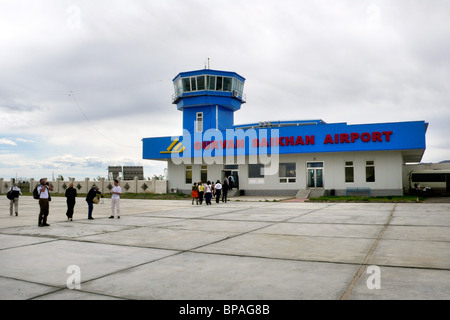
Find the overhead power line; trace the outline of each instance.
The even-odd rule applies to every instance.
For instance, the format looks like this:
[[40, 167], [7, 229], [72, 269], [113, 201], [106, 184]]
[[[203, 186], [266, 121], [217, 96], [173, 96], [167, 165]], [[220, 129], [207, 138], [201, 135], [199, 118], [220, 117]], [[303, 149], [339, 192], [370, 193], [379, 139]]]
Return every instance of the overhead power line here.
[[137, 147], [133, 147], [128, 145], [124, 145], [119, 143], [118, 142], [111, 139], [106, 135], [104, 134], [99, 130], [97, 128], [90, 120], [88, 116], [84, 113], [73, 92], [69, 90], [68, 95], [71, 97], [78, 108], [80, 112], [86, 120], [92, 127], [97, 133], [110, 142], [119, 146], [128, 148], [133, 149], [137, 149]]

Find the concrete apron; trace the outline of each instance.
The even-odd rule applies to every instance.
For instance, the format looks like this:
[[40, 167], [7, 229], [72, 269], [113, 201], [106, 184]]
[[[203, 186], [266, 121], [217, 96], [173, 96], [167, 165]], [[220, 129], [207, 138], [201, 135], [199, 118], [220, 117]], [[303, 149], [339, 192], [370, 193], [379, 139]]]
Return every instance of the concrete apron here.
[[[78, 198], [73, 221], [67, 221], [65, 198], [54, 198], [50, 205], [49, 227], [37, 227], [38, 203], [30, 197], [20, 197], [19, 217], [9, 216], [9, 202], [2, 200], [0, 206], [0, 299], [281, 299], [285, 300], [306, 299], [450, 299], [450, 203], [413, 204], [312, 203], [259, 201], [233, 201], [205, 206], [192, 205], [190, 201], [148, 200], [121, 200], [121, 219], [108, 219], [111, 213], [109, 200], [94, 207], [94, 220], [87, 220], [87, 206], [84, 199]], [[76, 281], [79, 274], [80, 286], [72, 289]]]

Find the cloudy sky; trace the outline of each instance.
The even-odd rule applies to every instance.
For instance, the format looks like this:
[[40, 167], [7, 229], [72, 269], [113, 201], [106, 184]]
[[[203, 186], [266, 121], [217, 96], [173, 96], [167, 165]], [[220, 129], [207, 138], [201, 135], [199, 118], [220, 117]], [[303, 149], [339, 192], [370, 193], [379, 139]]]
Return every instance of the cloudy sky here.
[[199, 0], [119, 0], [70, 0], [0, 0], [0, 178], [22, 177], [33, 178], [59, 176], [80, 178], [106, 176], [108, 165], [143, 165], [146, 177], [164, 173], [165, 162], [142, 160], [142, 138], [182, 134], [182, 115], [171, 102], [173, 91], [172, 79], [180, 72], [204, 68], [209, 57], [211, 69], [234, 71], [246, 78], [245, 91], [248, 102], [234, 115], [237, 124], [262, 121], [320, 119], [329, 122], [346, 122], [351, 124], [418, 120], [428, 121], [427, 146], [422, 162], [439, 162], [450, 158], [450, 0], [340, 1], [231, 0], [221, 1]]

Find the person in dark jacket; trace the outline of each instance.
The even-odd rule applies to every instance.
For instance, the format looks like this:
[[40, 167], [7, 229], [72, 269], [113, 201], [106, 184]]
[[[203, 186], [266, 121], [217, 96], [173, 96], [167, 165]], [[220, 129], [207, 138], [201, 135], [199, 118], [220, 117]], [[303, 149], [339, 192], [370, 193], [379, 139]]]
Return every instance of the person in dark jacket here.
[[90, 190], [87, 195], [86, 200], [88, 204], [88, 218], [89, 220], [93, 220], [94, 218], [92, 217], [94, 198], [98, 196], [99, 194], [102, 198], [104, 197], [102, 193], [100, 192], [98, 187], [94, 186], [90, 189]]
[[9, 191], [10, 191], [12, 195], [12, 199], [10, 201], [10, 214], [12, 217], [13, 213], [13, 208], [14, 206], [15, 215], [18, 216], [19, 200], [19, 196], [23, 195], [22, 194], [21, 190], [17, 185], [15, 182], [12, 187], [11, 187]]
[[227, 177], [225, 177], [225, 178], [222, 185], [222, 202], [227, 202], [227, 196], [229, 188], [229, 181]]
[[67, 215], [69, 221], [73, 221], [73, 217], [75, 202], [76, 204], [77, 191], [74, 187], [73, 183], [70, 183], [68, 188], [67, 188], [65, 192], [65, 197], [67, 198], [66, 202], [67, 204], [67, 208], [66, 217]]

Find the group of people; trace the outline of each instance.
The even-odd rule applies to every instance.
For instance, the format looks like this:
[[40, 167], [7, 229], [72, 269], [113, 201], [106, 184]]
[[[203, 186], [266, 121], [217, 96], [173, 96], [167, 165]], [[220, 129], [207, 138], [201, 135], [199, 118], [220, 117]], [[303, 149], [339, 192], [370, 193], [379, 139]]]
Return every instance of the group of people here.
[[233, 184], [233, 180], [232, 176], [228, 176], [230, 177], [225, 177], [222, 184], [220, 180], [217, 180], [216, 183], [209, 181], [205, 183], [201, 181], [193, 183], [191, 195], [192, 201], [193, 206], [195, 202], [198, 205], [202, 205], [204, 199], [207, 205], [212, 205], [211, 201], [214, 196], [217, 204], [219, 203], [221, 197], [221, 201], [226, 203], [227, 201], [228, 190], [232, 190]]
[[[50, 191], [54, 191], [46, 178], [41, 178], [39, 184], [36, 189], [38, 194], [39, 204], [40, 209], [38, 219], [38, 226], [41, 227], [50, 226], [47, 222], [47, 218], [49, 214], [49, 203], [51, 200]], [[120, 219], [120, 197], [122, 190], [118, 180], [114, 180], [114, 186], [111, 190], [111, 214], [110, 219], [114, 219], [116, 214], [118, 219]], [[69, 221], [73, 221], [74, 208], [76, 203], [77, 191], [71, 182], [65, 192], [67, 207], [66, 215]], [[88, 219], [93, 220], [94, 219], [92, 215], [94, 206], [93, 205], [99, 197], [103, 198], [104, 196], [97, 186], [93, 186], [89, 191], [85, 199], [88, 205]], [[18, 208], [19, 198], [22, 194], [20, 188], [18, 188], [17, 184], [13, 184], [9, 191], [13, 194], [10, 201], [10, 214], [12, 217], [14, 211], [16, 216], [18, 216]]]
[[[202, 205], [204, 199], [207, 205], [212, 205], [211, 201], [214, 195], [217, 204], [220, 202], [220, 197], [222, 202], [227, 202], [228, 190], [232, 190], [234, 181], [232, 176], [224, 178], [223, 182], [217, 179], [216, 183], [209, 181], [205, 183], [201, 181], [194, 183], [192, 187], [192, 204]], [[36, 188], [38, 196], [40, 210], [38, 220], [38, 227], [50, 226], [47, 222], [47, 218], [49, 214], [49, 204], [51, 200], [50, 191], [54, 191], [46, 178], [42, 178]], [[115, 179], [114, 186], [111, 190], [111, 214], [110, 219], [114, 219], [117, 213], [117, 219], [120, 219], [120, 196], [122, 192], [119, 181]], [[74, 208], [76, 203], [77, 191], [71, 182], [65, 192], [67, 207], [66, 216], [69, 221], [73, 221]], [[94, 207], [94, 203], [98, 203], [97, 199], [105, 197], [97, 186], [93, 186], [89, 191], [85, 199], [88, 205], [88, 220], [94, 220], [92, 215]], [[11, 193], [10, 202], [10, 215], [12, 216], [14, 211], [18, 217], [19, 197], [23, 194], [17, 184], [13, 184], [9, 191]]]
[[[112, 213], [109, 219], [115, 219], [115, 212], [117, 212], [117, 219], [120, 219], [120, 197], [122, 190], [117, 179], [114, 179], [114, 186], [111, 190], [111, 211]], [[104, 196], [97, 186], [91, 188], [86, 197], [86, 201], [88, 204], [88, 219], [93, 221], [92, 212], [93, 214], [94, 203], [96, 203], [96, 199], [104, 198]], [[67, 189], [66, 191], [66, 198], [67, 196]], [[69, 202], [69, 197], [68, 200]]]

